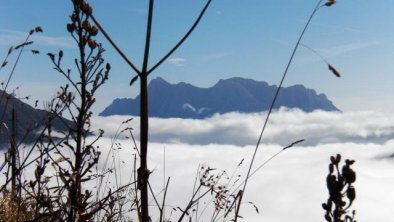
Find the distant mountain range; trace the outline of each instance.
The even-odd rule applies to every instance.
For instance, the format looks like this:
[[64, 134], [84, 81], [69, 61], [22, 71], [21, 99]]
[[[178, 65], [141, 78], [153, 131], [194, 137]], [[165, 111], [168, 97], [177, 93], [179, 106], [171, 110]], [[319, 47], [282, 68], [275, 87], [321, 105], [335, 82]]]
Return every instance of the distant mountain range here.
[[[0, 128], [0, 151], [4, 146], [8, 147], [10, 142], [10, 137], [12, 130], [12, 110], [15, 109], [16, 119], [16, 131], [17, 141], [19, 144], [22, 140], [25, 143], [33, 142], [38, 138], [37, 131], [44, 126], [46, 120], [49, 114], [48, 112], [44, 110], [36, 109], [11, 95], [6, 93], [0, 90], [0, 121], [2, 120]], [[67, 125], [71, 126], [72, 122], [66, 119], [57, 117], [53, 120], [52, 124], [53, 130], [65, 130]]]
[[[150, 116], [155, 117], [168, 118], [172, 117], [202, 119], [210, 116], [216, 113], [238, 112], [247, 113], [264, 111], [269, 109], [272, 100], [278, 87], [265, 82], [242, 78], [237, 77], [219, 81], [214, 86], [207, 88], [200, 88], [187, 83], [171, 84], [159, 77], [150, 81], [148, 88], [150, 98], [149, 102], [150, 108]], [[324, 94], [317, 94], [315, 90], [309, 89], [302, 85], [293, 85], [295, 86], [286, 87], [281, 90], [274, 108], [284, 107], [293, 108], [298, 108], [304, 111], [309, 112], [318, 109], [329, 111], [339, 111]], [[139, 95], [133, 99], [129, 98], [115, 99], [112, 103], [99, 114], [100, 116], [121, 115], [139, 115]]]

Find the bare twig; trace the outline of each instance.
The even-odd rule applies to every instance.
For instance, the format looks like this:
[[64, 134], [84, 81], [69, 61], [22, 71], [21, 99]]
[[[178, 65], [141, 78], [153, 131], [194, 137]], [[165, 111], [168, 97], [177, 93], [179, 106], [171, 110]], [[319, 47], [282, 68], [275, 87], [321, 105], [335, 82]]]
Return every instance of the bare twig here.
[[170, 51], [151, 68], [149, 70], [147, 73], [148, 73], [148, 75], [152, 72], [158, 67], [170, 56], [179, 48], [190, 35], [194, 30], [197, 26], [204, 15], [212, 0], [208, 0], [205, 5], [203, 9], [201, 11], [199, 15], [191, 27], [186, 33], [180, 40]]

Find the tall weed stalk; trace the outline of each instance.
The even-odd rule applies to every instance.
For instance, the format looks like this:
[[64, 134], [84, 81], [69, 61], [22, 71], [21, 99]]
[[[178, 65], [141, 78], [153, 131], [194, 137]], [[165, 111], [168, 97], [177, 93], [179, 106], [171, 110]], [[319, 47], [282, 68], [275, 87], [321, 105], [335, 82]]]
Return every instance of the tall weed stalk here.
[[[334, 0], [318, 0], [317, 3], [309, 17], [300, 35], [299, 36], [297, 41], [291, 54], [286, 66], [281, 78], [280, 82], [273, 98], [269, 109], [267, 114], [261, 131], [254, 150], [251, 160], [243, 187], [240, 193], [240, 202], [241, 202], [250, 177], [256, 156], [257, 152], [258, 151], [266, 128], [271, 114], [279, 94], [289, 70], [290, 66], [292, 63], [295, 55], [303, 37], [307, 30], [313, 18], [318, 11], [320, 9], [324, 7], [330, 7], [337, 2]], [[240, 204], [236, 211], [236, 216], [235, 221], [237, 221], [240, 208]], [[329, 69], [332, 71], [334, 70]]]
[[130, 85], [134, 83], [138, 78], [140, 81], [140, 157], [140, 165], [137, 171], [137, 186], [140, 191], [141, 202], [141, 206], [139, 210], [139, 214], [142, 222], [147, 222], [150, 220], [149, 207], [149, 201], [148, 197], [149, 191], [148, 187], [150, 171], [149, 171], [147, 162], [148, 152], [149, 111], [148, 101], [149, 99], [148, 92], [148, 76], [179, 48], [195, 29], [201, 20], [212, 0], [208, 0], [195, 21], [183, 37], [157, 62], [149, 69], [150, 45], [153, 21], [154, 0], [149, 0], [145, 43], [145, 47], [143, 55], [143, 61], [141, 69], [138, 68], [116, 44], [109, 34], [104, 29], [97, 19], [92, 14], [92, 18], [94, 22], [110, 43], [131, 68], [138, 74], [130, 80]]

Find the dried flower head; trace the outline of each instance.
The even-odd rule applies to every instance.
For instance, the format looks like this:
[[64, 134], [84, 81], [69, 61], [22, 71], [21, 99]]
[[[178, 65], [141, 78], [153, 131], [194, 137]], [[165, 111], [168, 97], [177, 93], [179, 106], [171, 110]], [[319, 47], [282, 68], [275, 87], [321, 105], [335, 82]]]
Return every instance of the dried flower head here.
[[328, 64], [328, 67], [331, 72], [336, 76], [339, 78], [340, 76], [341, 78], [340, 72], [332, 66], [333, 65]]
[[324, 4], [329, 7], [330, 6], [331, 6], [336, 3], [336, 0], [326, 0], [328, 1]]
[[82, 28], [86, 29], [84, 30], [89, 30], [91, 27], [90, 22], [89, 24], [88, 20], [84, 20], [86, 21], [83, 21], [82, 26]]
[[88, 45], [91, 49], [95, 49], [97, 46], [97, 45], [96, 41], [92, 40], [93, 39], [88, 39]]
[[37, 32], [43, 32], [43, 31], [42, 27], [38, 26], [36, 27], [35, 27], [34, 31]]
[[39, 54], [41, 52], [37, 51], [39, 50], [33, 49], [30, 51], [34, 54]]
[[97, 30], [96, 25], [95, 27], [94, 25], [90, 27], [89, 32], [92, 36], [96, 36], [98, 33], [98, 28]]
[[92, 10], [93, 12], [92, 8], [88, 3], [84, 2], [83, 2], [80, 7], [81, 7], [81, 9], [86, 15], [91, 16], [92, 14]]
[[68, 25], [67, 23], [67, 31], [71, 33], [72, 32], [75, 30], [75, 25], [73, 23], [69, 23]]

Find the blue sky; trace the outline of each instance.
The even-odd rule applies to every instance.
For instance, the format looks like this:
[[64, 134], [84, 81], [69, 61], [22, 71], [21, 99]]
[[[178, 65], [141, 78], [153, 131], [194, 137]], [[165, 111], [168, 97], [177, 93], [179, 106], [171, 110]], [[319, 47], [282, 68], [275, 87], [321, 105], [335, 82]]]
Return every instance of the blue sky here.
[[[214, 0], [204, 18], [189, 40], [165, 63], [152, 74], [151, 79], [160, 76], [173, 83], [183, 81], [202, 87], [210, 87], [220, 79], [238, 76], [277, 84], [300, 32], [316, 3], [315, 0]], [[302, 42], [318, 52], [341, 72], [344, 78], [338, 79], [329, 72], [325, 63], [310, 51], [304, 48], [299, 48], [284, 85], [302, 84], [325, 94], [343, 111], [367, 110], [394, 111], [393, 99], [394, 91], [394, 0], [338, 0], [334, 6], [322, 9], [317, 13]], [[42, 0], [38, 1], [24, 0], [0, 0], [0, 59], [4, 57], [10, 45], [17, 43], [25, 36], [25, 32], [38, 25], [43, 27], [44, 33], [35, 36], [35, 47], [42, 52], [38, 57], [25, 53], [12, 81], [13, 86], [19, 86], [21, 96], [30, 95], [35, 99], [45, 100], [55, 93], [56, 88], [65, 82], [63, 78], [53, 70], [46, 53], [63, 49], [70, 62], [75, 54], [75, 47], [65, 28], [71, 9], [70, 1]], [[140, 66], [141, 62], [147, 11], [147, 1], [96, 1], [90, 2], [98, 19], [133, 62]], [[156, 0], [154, 16], [151, 65], [170, 49], [188, 28], [197, 16], [206, 1]], [[129, 88], [128, 83], [134, 74], [104, 39], [100, 38], [107, 50], [104, 56], [113, 65], [109, 81], [100, 92], [95, 111], [99, 112], [116, 97], [133, 97], [137, 94], [138, 84]], [[7, 69], [0, 73], [0, 80], [6, 79]]]

